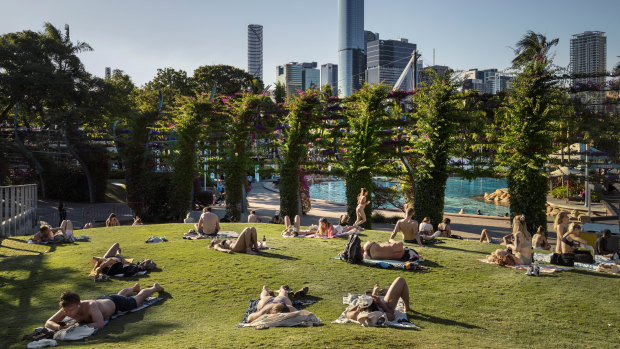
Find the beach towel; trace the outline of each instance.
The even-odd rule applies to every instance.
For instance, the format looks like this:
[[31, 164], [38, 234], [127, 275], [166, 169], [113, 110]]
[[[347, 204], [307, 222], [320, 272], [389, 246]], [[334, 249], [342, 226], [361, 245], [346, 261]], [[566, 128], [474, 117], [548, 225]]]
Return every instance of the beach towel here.
[[282, 231], [282, 237], [287, 238], [298, 237], [296, 238], [314, 237], [315, 231], [310, 230], [306, 229], [307, 230], [301, 230], [299, 231], [297, 236], [290, 235], [286, 235], [291, 233], [286, 230]]
[[84, 242], [89, 241], [90, 237], [85, 235], [81, 235], [78, 237], [72, 236], [74, 237], [67, 239], [61, 238], [60, 239], [61, 235], [55, 235], [59, 237], [57, 239], [56, 236], [53, 240], [46, 242], [36, 242], [31, 239], [27, 240], [27, 243], [32, 244], [38, 244], [42, 245], [55, 244], [69, 243], [78, 242]]
[[[401, 298], [399, 301], [395, 309], [394, 314], [395, 317], [394, 320], [385, 322], [383, 327], [390, 327], [404, 329], [420, 329], [419, 327], [408, 320], [405, 310], [404, 304]], [[347, 307], [337, 319], [331, 322], [335, 324], [354, 323], [361, 324], [358, 321], [346, 318], [346, 314], [351, 308], [355, 306], [358, 297], [363, 296], [360, 294], [349, 294], [343, 297], [343, 304], [347, 304]], [[382, 299], [384, 297], [379, 297]]]
[[321, 324], [321, 320], [314, 314], [305, 310], [300, 310], [294, 312], [270, 314], [264, 314], [257, 319], [250, 323], [238, 324], [242, 327], [255, 327], [258, 329], [265, 329], [271, 327], [295, 327], [293, 326], [306, 327], [317, 326]]
[[[68, 341], [66, 340], [77, 340], [82, 339], [97, 333], [99, 330], [85, 325], [80, 325], [73, 319], [69, 317], [65, 317], [62, 321], [69, 324], [73, 323], [73, 326], [55, 332], [53, 338], [56, 340]], [[104, 326], [108, 324], [110, 320], [115, 319], [126, 314], [136, 312], [146, 308], [154, 304], [163, 299], [158, 297], [150, 297], [145, 300], [141, 306], [126, 312], [118, 312], [109, 318], [104, 320]], [[40, 332], [43, 327], [40, 327], [34, 330]], [[37, 345], [32, 347], [38, 347]]]
[[[607, 263], [614, 263], [614, 261], [604, 256], [598, 255], [594, 256], [595, 263], [591, 264], [575, 262], [573, 267], [579, 269], [599, 272], [598, 267], [600, 264]], [[534, 260], [545, 263], [550, 263], [551, 257], [552, 254], [538, 253], [534, 253], [533, 256]], [[570, 270], [570, 268], [565, 268], [566, 270]]]
[[[549, 274], [551, 273], [570, 270], [570, 268], [563, 267], [546, 264], [539, 264], [540, 270], [541, 273], [545, 273]], [[527, 270], [529, 266], [527, 265], [522, 265], [508, 266], [506, 265], [505, 267], [516, 269], [525, 270]], [[497, 265], [499, 265], [486, 259], [476, 259], [477, 261], [488, 264]]]
[[[236, 327], [240, 328], [241, 327], [249, 327], [247, 319], [249, 315], [257, 311], [257, 305], [260, 299], [255, 299], [253, 300], [249, 300], [249, 306], [247, 311], [246, 311], [242, 320]], [[292, 300], [293, 307], [301, 311], [303, 307], [316, 303], [316, 300], [304, 299], [302, 300]], [[320, 324], [320, 319], [319, 322]]]

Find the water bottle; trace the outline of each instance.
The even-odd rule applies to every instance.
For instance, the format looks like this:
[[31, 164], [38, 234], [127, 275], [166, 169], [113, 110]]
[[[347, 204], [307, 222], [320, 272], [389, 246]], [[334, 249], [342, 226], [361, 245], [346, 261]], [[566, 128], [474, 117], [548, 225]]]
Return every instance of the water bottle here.
[[534, 274], [535, 276], [539, 276], [540, 271], [540, 267], [538, 261], [536, 261], [534, 265]]
[[266, 238], [264, 234], [262, 241], [262, 245], [261, 248], [264, 249], [268, 248], [267, 247], [266, 240]]

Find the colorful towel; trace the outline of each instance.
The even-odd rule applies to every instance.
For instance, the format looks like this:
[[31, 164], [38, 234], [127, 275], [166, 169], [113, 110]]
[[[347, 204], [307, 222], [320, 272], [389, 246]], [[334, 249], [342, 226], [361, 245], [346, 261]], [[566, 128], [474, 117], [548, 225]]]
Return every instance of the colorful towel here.
[[[539, 264], [541, 274], [542, 273], [551, 273], [570, 270], [569, 268], [556, 266], [552, 265], [543, 264]], [[505, 266], [515, 269], [526, 270], [528, 269], [528, 265], [517, 265], [513, 266]], [[477, 261], [488, 264], [497, 265], [499, 265], [486, 259], [476, 259]]]
[[214, 235], [209, 235], [194, 233], [188, 233], [184, 234], [183, 239], [195, 240], [200, 239], [211, 239], [216, 237], [222, 239], [229, 238], [231, 239], [238, 238], [240, 234], [234, 231], [221, 231]]
[[[419, 327], [408, 320], [405, 310], [404, 304], [401, 298], [399, 301], [395, 309], [394, 313], [395, 317], [394, 320], [386, 322], [384, 326], [403, 329], [420, 329]], [[332, 322], [336, 324], [351, 323], [355, 323], [360, 324], [358, 321], [346, 318], [346, 314], [351, 308], [355, 306], [357, 299], [362, 294], [356, 294], [354, 295], [350, 294], [343, 297], [343, 304], [347, 304], [348, 306], [338, 318]], [[384, 297], [379, 297], [382, 299]]]

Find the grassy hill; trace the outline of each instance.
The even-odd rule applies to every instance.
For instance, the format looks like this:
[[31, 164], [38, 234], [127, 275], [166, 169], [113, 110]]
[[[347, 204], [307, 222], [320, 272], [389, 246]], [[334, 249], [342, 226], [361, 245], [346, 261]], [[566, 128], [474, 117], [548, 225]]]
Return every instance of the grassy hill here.
[[[620, 278], [581, 270], [529, 278], [524, 272], [475, 262], [495, 249], [497, 245], [447, 239], [445, 244], [415, 249], [423, 255], [430, 270], [423, 272], [408, 272], [382, 269], [330, 260], [344, 247], [345, 239], [285, 239], [280, 237], [281, 225], [256, 224], [261, 239], [265, 234], [270, 250], [258, 256], [239, 254], [230, 255], [207, 249], [209, 240], [187, 241], [180, 237], [190, 228], [188, 223], [129, 227], [103, 228], [76, 232], [90, 235], [91, 241], [69, 245], [43, 246], [24, 243], [26, 238], [6, 238], [0, 243], [0, 347], [23, 348], [20, 338], [42, 324], [56, 311], [60, 293], [69, 289], [78, 292], [84, 300], [115, 292], [139, 282], [146, 287], [157, 281], [166, 288], [165, 300], [144, 310], [113, 320], [100, 333], [82, 341], [61, 344], [89, 348], [111, 348], [312, 347], [336, 348], [365, 347], [469, 347], [516, 348], [583, 347], [616, 348], [620, 340]], [[366, 328], [353, 324], [335, 325], [330, 323], [345, 309], [341, 298], [348, 293], [360, 293], [378, 283], [385, 288], [398, 276], [405, 277], [409, 285], [413, 312], [408, 314], [411, 321], [421, 327], [420, 331], [383, 328]], [[276, 328], [261, 331], [233, 326], [241, 321], [249, 300], [257, 298], [263, 284], [276, 289], [283, 283], [295, 289], [307, 284], [318, 302], [308, 307], [325, 325], [313, 328]], [[137, 259], [152, 258], [160, 268], [143, 277], [118, 279], [96, 284], [88, 275], [90, 257], [103, 255], [109, 246], [118, 241], [121, 245], [123, 256]], [[361, 240], [385, 241], [390, 234], [385, 232], [366, 231]], [[167, 243], [144, 244], [149, 235], [165, 235], [171, 240]], [[246, 224], [223, 224], [223, 229], [241, 231]]]

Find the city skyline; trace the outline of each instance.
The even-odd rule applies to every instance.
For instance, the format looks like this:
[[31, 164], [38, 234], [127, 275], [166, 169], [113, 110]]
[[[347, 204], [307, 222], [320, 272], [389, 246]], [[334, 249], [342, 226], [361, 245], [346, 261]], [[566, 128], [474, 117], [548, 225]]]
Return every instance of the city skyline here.
[[[184, 1], [175, 4], [159, 1], [133, 2], [110, 1], [103, 3], [85, 3], [73, 0], [50, 2], [33, 0], [16, 2], [1, 1], [3, 10], [0, 16], [0, 34], [26, 30], [41, 31], [46, 21], [59, 28], [69, 23], [71, 30], [71, 40], [89, 43], [95, 51], [81, 53], [80, 57], [90, 73], [103, 78], [106, 67], [123, 70], [139, 86], [154, 78], [158, 68], [184, 69], [190, 76], [201, 65], [228, 64], [247, 71], [247, 25], [252, 24], [264, 25], [263, 72], [265, 85], [275, 84], [275, 66], [292, 61], [338, 64], [337, 35], [337, 0], [317, 0], [310, 4], [279, 1], [233, 3]], [[456, 1], [445, 1], [440, 4], [392, 0], [391, 6], [382, 6], [380, 1], [365, 0], [364, 29], [381, 33], [381, 39], [407, 38], [421, 50], [424, 66], [433, 65], [433, 49], [435, 49], [435, 65], [446, 65], [458, 70], [497, 68], [501, 71], [509, 67], [514, 54], [510, 48], [529, 30], [542, 33], [550, 39], [559, 38], [561, 43], [553, 49], [556, 65], [567, 67], [570, 60], [569, 46], [572, 35], [588, 31], [603, 31], [608, 38], [607, 69], [611, 69], [620, 59], [620, 28], [615, 17], [620, 10], [620, 2], [608, 0], [593, 1], [593, 6], [577, 6], [581, 2], [556, 0], [542, 2], [529, 0], [508, 4], [484, 0], [466, 4]]]

